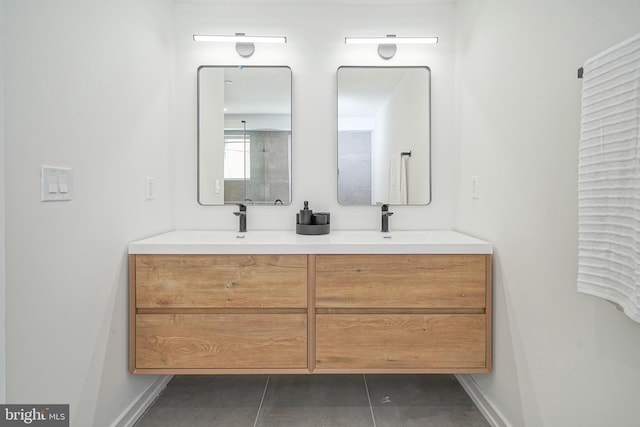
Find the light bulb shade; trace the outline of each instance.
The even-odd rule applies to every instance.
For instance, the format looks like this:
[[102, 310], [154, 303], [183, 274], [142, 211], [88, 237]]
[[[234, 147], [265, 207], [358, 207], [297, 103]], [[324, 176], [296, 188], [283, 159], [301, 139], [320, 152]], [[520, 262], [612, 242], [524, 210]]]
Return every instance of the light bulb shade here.
[[345, 37], [345, 44], [434, 44], [438, 43], [438, 37]]
[[285, 36], [257, 36], [235, 35], [193, 35], [193, 40], [200, 42], [221, 42], [244, 43], [261, 43], [282, 44], [286, 43], [287, 40]]

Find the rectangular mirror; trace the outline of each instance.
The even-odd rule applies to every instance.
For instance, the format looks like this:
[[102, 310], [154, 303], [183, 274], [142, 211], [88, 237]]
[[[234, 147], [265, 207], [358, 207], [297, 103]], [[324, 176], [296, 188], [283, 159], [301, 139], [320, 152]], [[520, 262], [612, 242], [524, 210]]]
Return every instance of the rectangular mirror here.
[[425, 205], [431, 202], [430, 151], [430, 69], [426, 67], [347, 67], [339, 67], [337, 72], [338, 104], [338, 202], [343, 205]]
[[291, 68], [282, 66], [201, 66], [198, 70], [198, 202], [203, 205], [244, 204], [277, 205], [287, 205], [291, 203]]

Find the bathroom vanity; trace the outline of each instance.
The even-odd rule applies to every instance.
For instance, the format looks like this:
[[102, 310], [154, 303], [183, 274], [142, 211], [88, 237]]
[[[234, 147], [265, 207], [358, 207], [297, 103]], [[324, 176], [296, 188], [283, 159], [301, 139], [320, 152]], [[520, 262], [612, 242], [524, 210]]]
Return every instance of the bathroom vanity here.
[[137, 374], [277, 373], [485, 373], [491, 370], [491, 273], [492, 245], [452, 231], [403, 231], [390, 233], [337, 231], [325, 236], [301, 236], [289, 231], [255, 231], [241, 234], [228, 231], [175, 231], [133, 243], [129, 245], [130, 275], [130, 372]]

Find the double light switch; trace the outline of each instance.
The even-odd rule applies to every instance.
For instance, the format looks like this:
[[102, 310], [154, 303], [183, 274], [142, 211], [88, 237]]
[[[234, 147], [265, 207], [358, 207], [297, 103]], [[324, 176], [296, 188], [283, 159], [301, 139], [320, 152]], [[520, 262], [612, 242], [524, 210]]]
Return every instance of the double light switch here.
[[73, 182], [72, 170], [70, 168], [66, 168], [46, 166], [41, 166], [41, 201], [66, 201], [71, 200], [72, 196]]

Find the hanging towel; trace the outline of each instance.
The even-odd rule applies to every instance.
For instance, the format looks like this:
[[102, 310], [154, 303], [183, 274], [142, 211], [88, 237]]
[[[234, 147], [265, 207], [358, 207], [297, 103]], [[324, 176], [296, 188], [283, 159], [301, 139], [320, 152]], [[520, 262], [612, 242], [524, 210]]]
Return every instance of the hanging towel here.
[[590, 59], [584, 64], [578, 186], [578, 291], [597, 296], [618, 304], [631, 319], [640, 323], [640, 44], [640, 33]]
[[402, 153], [395, 153], [390, 157], [389, 166], [388, 195], [388, 203], [396, 205], [401, 204], [408, 204], [407, 179], [407, 156], [403, 156]]

